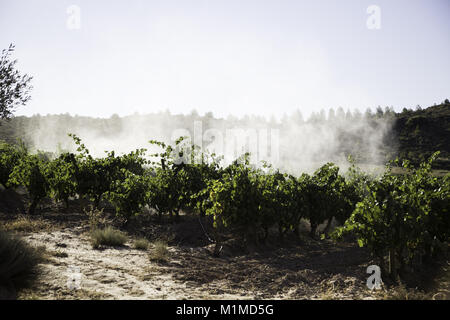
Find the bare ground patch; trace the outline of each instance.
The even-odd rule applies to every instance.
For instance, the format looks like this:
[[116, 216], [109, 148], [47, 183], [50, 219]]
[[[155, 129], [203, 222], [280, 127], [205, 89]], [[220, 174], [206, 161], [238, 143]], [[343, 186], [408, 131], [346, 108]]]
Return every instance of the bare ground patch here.
[[[169, 262], [158, 263], [150, 261], [148, 251], [133, 249], [131, 241], [124, 247], [93, 250], [87, 236], [79, 230], [66, 228], [58, 231], [33, 233], [25, 236], [26, 240], [34, 245], [45, 245], [50, 256], [41, 266], [42, 274], [33, 288], [22, 292], [19, 298], [44, 299], [252, 299], [256, 298], [267, 299], [321, 299], [326, 292], [332, 291], [333, 297], [350, 299], [370, 297], [370, 293], [365, 286], [365, 267], [368, 258], [360, 249], [350, 246], [335, 247], [331, 244], [310, 244], [305, 247], [267, 248], [261, 252], [238, 256], [217, 258], [211, 256], [209, 247], [169, 247]], [[80, 279], [78, 288], [71, 289], [67, 282], [76, 277]]]
[[[47, 257], [41, 264], [41, 274], [34, 286], [20, 292], [18, 299], [405, 299], [412, 298], [435, 299], [448, 299], [449, 268], [444, 266], [436, 288], [431, 288], [429, 294], [421, 294], [411, 289], [386, 287], [380, 292], [371, 292], [366, 286], [366, 267], [373, 263], [366, 250], [350, 243], [335, 243], [328, 240], [313, 240], [305, 236], [298, 240], [286, 239], [282, 242], [271, 238], [270, 245], [243, 247], [240, 241], [230, 238], [224, 242], [224, 248], [220, 257], [212, 257], [213, 245], [208, 240], [198, 222], [187, 219], [177, 223], [139, 223], [137, 229], [131, 225], [126, 228], [128, 240], [123, 247], [93, 249], [88, 234], [89, 227], [80, 215], [68, 213], [64, 216], [52, 215], [43, 217], [44, 221], [56, 222], [59, 227], [25, 233], [23, 238], [34, 246], [46, 246]], [[159, 262], [150, 260], [157, 239], [167, 239], [168, 247], [167, 260]], [[134, 249], [134, 241], [140, 237], [145, 237], [150, 243], [148, 250]], [[79, 278], [79, 286], [74, 285]]]

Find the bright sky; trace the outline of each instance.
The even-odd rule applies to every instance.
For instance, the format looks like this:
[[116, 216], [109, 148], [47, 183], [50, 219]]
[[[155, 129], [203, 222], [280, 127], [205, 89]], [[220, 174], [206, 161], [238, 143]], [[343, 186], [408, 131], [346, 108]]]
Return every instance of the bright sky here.
[[[426, 107], [450, 97], [450, 0], [317, 0], [313, 1], [287, 0], [126, 0], [121, 1], [55, 0], [0, 0], [0, 47], [5, 48], [11, 43], [15, 43], [19, 70], [34, 76], [33, 100], [17, 111], [18, 115], [65, 113], [104, 117], [114, 114], [148, 113], [168, 109], [174, 113], [188, 113], [194, 108], [201, 114], [211, 110], [216, 116], [255, 114], [280, 116], [298, 108], [306, 115], [313, 111], [339, 107], [364, 110], [368, 107], [393, 106], [395, 110], [419, 105]], [[380, 10], [379, 21], [374, 11], [366, 12], [370, 5], [376, 5]], [[72, 4], [80, 8], [79, 25], [76, 11], [67, 10]], [[367, 19], [371, 27], [379, 25], [380, 29], [368, 29]]]

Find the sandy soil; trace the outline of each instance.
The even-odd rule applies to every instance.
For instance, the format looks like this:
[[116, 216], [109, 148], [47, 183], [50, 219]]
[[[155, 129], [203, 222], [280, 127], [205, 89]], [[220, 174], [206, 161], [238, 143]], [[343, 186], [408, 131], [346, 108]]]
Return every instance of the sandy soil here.
[[[149, 260], [148, 252], [134, 249], [127, 245], [119, 248], [108, 248], [97, 250], [93, 249], [86, 235], [76, 230], [67, 229], [48, 233], [37, 233], [26, 236], [25, 239], [35, 246], [45, 245], [48, 252], [61, 254], [63, 251], [68, 257], [51, 257], [41, 265], [42, 274], [32, 291], [33, 295], [43, 299], [99, 298], [104, 299], [186, 299], [202, 298], [203, 292], [197, 288], [192, 288], [187, 284], [177, 282], [164, 266]], [[170, 254], [176, 256], [176, 249], [170, 248]], [[176, 265], [175, 259], [168, 265]]]
[[[371, 292], [366, 285], [367, 277], [366, 268], [374, 263], [366, 250], [352, 243], [335, 243], [329, 240], [312, 240], [305, 229], [300, 238], [286, 238], [281, 243], [274, 232], [267, 245], [255, 247], [244, 245], [241, 240], [232, 237], [224, 238], [223, 249], [220, 257], [212, 256], [213, 246], [205, 233], [211, 226], [200, 224], [198, 218], [183, 216], [179, 222], [161, 221], [145, 215], [121, 229], [127, 233], [128, 241], [124, 247], [93, 249], [88, 235], [89, 225], [86, 215], [79, 209], [62, 213], [54, 209], [31, 218], [33, 231], [22, 232], [23, 238], [33, 246], [46, 246], [46, 259], [40, 263], [41, 273], [33, 287], [19, 292], [18, 299], [374, 299], [387, 298], [390, 291], [388, 279], [380, 292]], [[154, 245], [145, 251], [133, 249], [133, 241], [141, 236], [152, 242], [162, 238], [169, 239], [169, 253], [167, 262], [155, 262], [150, 259]], [[447, 261], [445, 277], [440, 282], [438, 298], [449, 299], [450, 265]], [[5, 225], [18, 219], [16, 215], [5, 215], [0, 219]], [[402, 300], [408, 293], [402, 292], [396, 296]], [[119, 227], [113, 219], [108, 222]], [[423, 274], [429, 277], [429, 271]]]
[[342, 245], [337, 248], [335, 244], [314, 242], [278, 249], [268, 247], [261, 251], [242, 255], [234, 255], [224, 250], [224, 255], [218, 258], [211, 255], [212, 248], [208, 246], [195, 248], [175, 246], [169, 247], [169, 262], [159, 263], [150, 261], [148, 252], [133, 249], [130, 243], [120, 248], [92, 249], [88, 238], [81, 227], [76, 227], [49, 232], [42, 232], [26, 235], [25, 239], [30, 243], [37, 246], [45, 246], [51, 257], [41, 264], [42, 274], [31, 291], [26, 291], [27, 298], [52, 299], [245, 299], [320, 299], [326, 298], [351, 299], [370, 299], [372, 295], [365, 285], [366, 277], [365, 271], [370, 262], [365, 251], [352, 245]]

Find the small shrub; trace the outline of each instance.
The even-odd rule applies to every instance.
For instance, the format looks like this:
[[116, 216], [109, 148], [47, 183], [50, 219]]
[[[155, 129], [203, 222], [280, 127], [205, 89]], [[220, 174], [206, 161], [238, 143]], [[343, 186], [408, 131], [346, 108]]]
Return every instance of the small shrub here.
[[27, 233], [37, 232], [44, 231], [52, 231], [52, 225], [48, 222], [41, 219], [33, 219], [27, 216], [19, 216], [18, 218], [12, 221], [5, 223], [4, 228], [7, 231], [11, 231]]
[[143, 238], [138, 238], [134, 243], [134, 248], [138, 250], [147, 250], [149, 246], [149, 241], [147, 239]]
[[37, 277], [37, 267], [42, 255], [42, 250], [39, 250], [30, 246], [23, 240], [18, 237], [3, 231], [0, 231], [0, 287], [10, 288], [14, 291], [27, 286]]
[[46, 175], [48, 179], [50, 190], [51, 195], [55, 200], [64, 202], [67, 209], [69, 205], [69, 198], [75, 196], [77, 187], [76, 182], [75, 173], [76, 167], [74, 163], [76, 158], [72, 154], [68, 153], [64, 153], [59, 157], [49, 162], [48, 166], [46, 168]]
[[83, 209], [84, 213], [88, 216], [88, 220], [91, 230], [95, 230], [101, 228], [105, 228], [107, 223], [107, 220], [102, 208], [100, 210], [91, 205], [89, 210]]
[[28, 156], [20, 158], [19, 162], [14, 168], [7, 183], [11, 186], [24, 186], [27, 190], [31, 199], [27, 214], [34, 214], [36, 208], [40, 201], [49, 195], [50, 189], [50, 185], [46, 173], [48, 164], [42, 155], [28, 155]]
[[125, 169], [121, 169], [120, 172], [123, 176], [121, 180], [117, 180], [112, 188], [113, 190], [109, 192], [107, 197], [116, 208], [116, 214], [127, 221], [134, 216], [138, 215], [142, 210], [146, 203], [146, 197], [148, 185], [147, 178], [144, 176], [137, 175]]
[[13, 145], [8, 144], [4, 142], [0, 141], [0, 185], [7, 189], [10, 175], [22, 156], [26, 154], [26, 150], [23, 145], [20, 147]]
[[96, 229], [92, 231], [90, 235], [91, 237], [91, 243], [94, 249], [100, 248], [98, 247], [103, 246], [123, 246], [127, 240], [126, 235], [120, 231], [112, 228], [113, 227], [107, 227], [103, 229]]
[[168, 249], [168, 245], [166, 241], [160, 240], [158, 240], [153, 243], [154, 247], [150, 255], [150, 259], [151, 261], [164, 262], [168, 261], [169, 252]]

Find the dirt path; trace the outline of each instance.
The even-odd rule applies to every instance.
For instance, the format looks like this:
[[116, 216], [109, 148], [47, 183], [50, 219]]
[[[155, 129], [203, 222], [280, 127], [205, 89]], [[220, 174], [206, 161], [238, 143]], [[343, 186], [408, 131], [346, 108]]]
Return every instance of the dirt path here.
[[[200, 288], [194, 288], [173, 279], [173, 275], [167, 272], [165, 266], [150, 261], [147, 252], [133, 249], [127, 245], [121, 248], [108, 248], [101, 250], [93, 250], [88, 238], [79, 231], [66, 229], [48, 233], [35, 233], [23, 237], [30, 243], [37, 246], [45, 246], [51, 257], [41, 265], [42, 274], [31, 292], [31, 298], [38, 297], [42, 299], [71, 299], [75, 298], [94, 299], [188, 299], [219, 298], [205, 292]], [[225, 295], [220, 298], [245, 298], [238, 295]], [[176, 255], [176, 249], [170, 248], [171, 255]], [[67, 257], [60, 256], [67, 254]]]
[[45, 246], [51, 257], [41, 265], [42, 274], [33, 289], [22, 294], [22, 298], [57, 299], [256, 299], [371, 299], [372, 295], [365, 285], [366, 277], [365, 271], [369, 261], [365, 252], [354, 246], [346, 245], [338, 246], [322, 242], [315, 242], [287, 248], [268, 248], [262, 252], [241, 255], [225, 254], [221, 259], [210, 256], [208, 247], [169, 247], [170, 255], [169, 262], [162, 264], [150, 261], [148, 252], [133, 249], [130, 242], [125, 247], [94, 250], [81, 228], [74, 227], [51, 232], [44, 232], [28, 234], [24, 238], [30, 243], [37, 246]]

